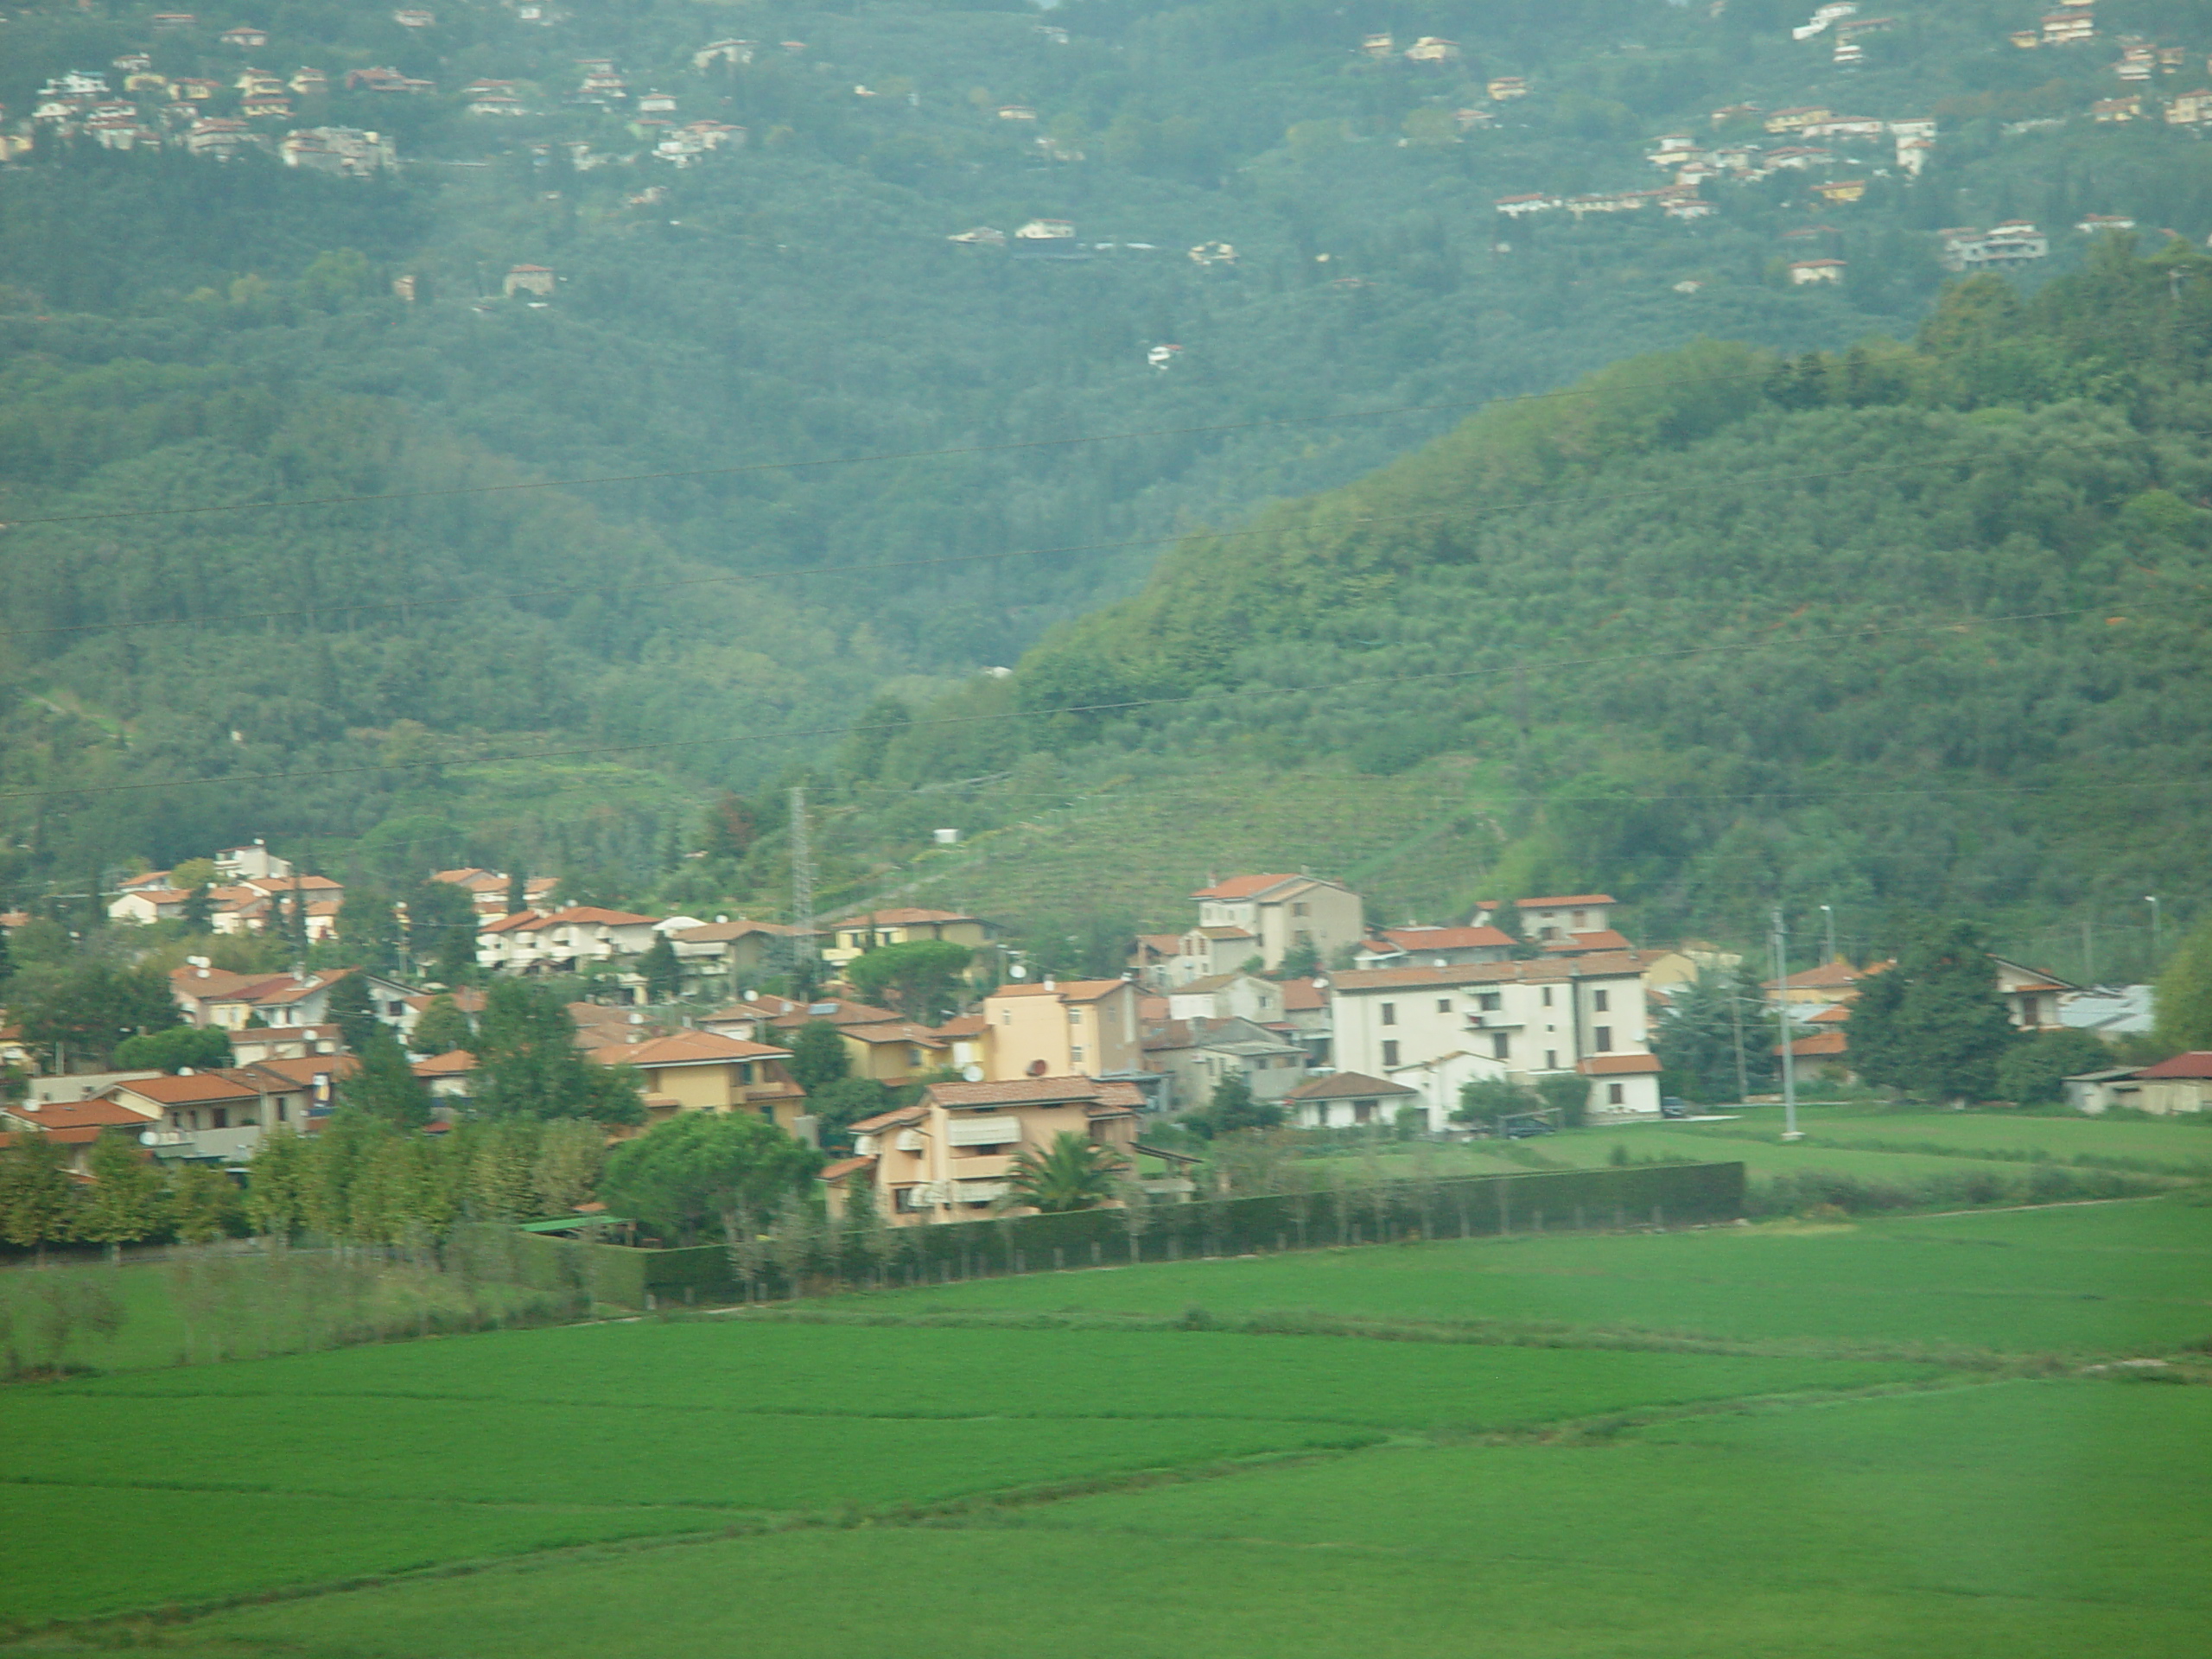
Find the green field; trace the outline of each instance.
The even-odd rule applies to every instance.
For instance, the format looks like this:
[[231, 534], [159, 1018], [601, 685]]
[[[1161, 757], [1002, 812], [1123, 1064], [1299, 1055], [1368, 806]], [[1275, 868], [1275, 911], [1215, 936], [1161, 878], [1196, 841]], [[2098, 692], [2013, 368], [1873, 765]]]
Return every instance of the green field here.
[[0, 1556], [10, 1650], [84, 1653], [149, 1643], [196, 1659], [660, 1659], [664, 1656], [1025, 1654], [1043, 1644], [1084, 1659], [1177, 1659], [1186, 1654], [1640, 1659], [1691, 1653], [1765, 1659], [2197, 1653], [2212, 1603], [2212, 1208], [2173, 1198], [1861, 1223], [1477, 1240], [1079, 1271], [840, 1298], [811, 1309], [504, 1332], [189, 1368], [133, 1370], [0, 1391], [1, 1500], [18, 1547]]

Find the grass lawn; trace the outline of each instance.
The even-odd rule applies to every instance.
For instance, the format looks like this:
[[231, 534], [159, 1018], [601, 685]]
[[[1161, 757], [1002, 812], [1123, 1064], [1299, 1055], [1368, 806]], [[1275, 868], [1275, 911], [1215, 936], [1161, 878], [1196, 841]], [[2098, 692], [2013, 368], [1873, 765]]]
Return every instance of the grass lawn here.
[[[1631, 1159], [1673, 1158], [1693, 1162], [1744, 1162], [1752, 1179], [1815, 1168], [1908, 1184], [1924, 1179], [1950, 1179], [1978, 1168], [2014, 1179], [2024, 1173], [2019, 1165], [1995, 1160], [1974, 1160], [1929, 1154], [1905, 1154], [1782, 1144], [1749, 1138], [1720, 1139], [1687, 1127], [1639, 1126], [1575, 1130], [1519, 1143], [1560, 1167], [1592, 1167], [1607, 1165], [1618, 1146]], [[1432, 1154], [1436, 1174], [1516, 1173], [1529, 1166], [1506, 1162], [1478, 1144], [1436, 1147]], [[1410, 1155], [1385, 1154], [1378, 1160], [1385, 1174], [1402, 1178], [1415, 1173], [1415, 1161]]]
[[675, 1659], [754, 1653], [792, 1659], [892, 1651], [927, 1659], [1049, 1650], [1075, 1659], [1168, 1659], [1205, 1654], [1390, 1659], [1669, 1659], [1686, 1653], [1802, 1659], [2002, 1659], [2102, 1651], [2148, 1659], [2197, 1656], [2212, 1601], [2200, 1564], [2212, 1536], [2212, 1393], [2126, 1383], [2012, 1383], [1669, 1427], [1604, 1444], [1378, 1449], [1330, 1462], [1091, 1497], [956, 1526], [790, 1533], [382, 1588], [218, 1614], [165, 1643], [175, 1652], [416, 1659], [599, 1659], [615, 1652]]
[[[1264, 1423], [1270, 1435], [1300, 1437], [1306, 1428], [1489, 1429], [1654, 1404], [1808, 1389], [1852, 1388], [1928, 1375], [1926, 1366], [1809, 1358], [1382, 1343], [1361, 1338], [1146, 1331], [995, 1330], [787, 1325], [725, 1319], [618, 1324], [486, 1335], [132, 1376], [0, 1396], [0, 1433], [35, 1438], [37, 1414], [111, 1408], [143, 1418], [149, 1396], [191, 1402], [175, 1408], [201, 1420], [220, 1407], [273, 1427], [296, 1414], [313, 1436], [342, 1399], [349, 1419], [367, 1407], [420, 1408], [441, 1415], [531, 1404], [553, 1411], [623, 1412], [660, 1427], [696, 1414], [728, 1424], [716, 1433], [747, 1433], [741, 1414], [763, 1414], [769, 1438], [808, 1433], [814, 1420], [834, 1439], [845, 1420], [908, 1421], [1005, 1438], [1045, 1421], [1124, 1422], [1141, 1437], [1160, 1422]], [[1055, 1278], [1061, 1286], [1120, 1277], [1110, 1274]]]
[[[1825, 1152], [1838, 1147], [1940, 1147], [1958, 1154], [2044, 1155], [2056, 1162], [2112, 1160], [2114, 1166], [2200, 1175], [2212, 1173], [2212, 1126], [2189, 1121], [2151, 1122], [2002, 1112], [1902, 1111], [1879, 1107], [1812, 1107], [1800, 1109], [1800, 1128]], [[1738, 1153], [1712, 1145], [1723, 1141], [1732, 1148], [1745, 1147], [1749, 1136], [1778, 1136], [1783, 1127], [1780, 1108], [1754, 1106], [1730, 1123], [1673, 1125], [1662, 1133], [1691, 1137], [1707, 1147], [1704, 1157], [1734, 1157]]]
[[[1951, 1218], [1897, 1218], [1829, 1228], [1762, 1226], [1618, 1237], [1555, 1235], [1335, 1251], [997, 1280], [845, 1299], [840, 1305], [879, 1309], [1060, 1310], [1169, 1315], [1196, 1304], [1217, 1315], [1310, 1310], [1352, 1319], [1498, 1322], [1512, 1325], [1586, 1326], [1718, 1338], [1993, 1350], [2158, 1353], [2212, 1336], [2212, 1209], [2164, 1198], [2079, 1211], [2063, 1208], [1983, 1214], [1962, 1229]], [[2089, 1214], [2107, 1243], [2087, 1246], [2071, 1217]]]

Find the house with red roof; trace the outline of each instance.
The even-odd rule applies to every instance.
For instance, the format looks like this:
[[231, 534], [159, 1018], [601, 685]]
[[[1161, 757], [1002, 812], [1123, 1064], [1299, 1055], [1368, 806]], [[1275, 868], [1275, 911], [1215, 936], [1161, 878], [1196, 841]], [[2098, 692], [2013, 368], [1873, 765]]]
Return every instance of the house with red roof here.
[[2126, 1103], [2145, 1111], [2159, 1115], [2200, 1114], [2212, 1109], [2212, 1051], [2189, 1051], [2133, 1072], [2134, 1098]]
[[995, 924], [970, 915], [930, 909], [908, 907], [877, 910], [841, 918], [830, 925], [822, 950], [823, 960], [839, 967], [871, 950], [885, 945], [927, 940], [950, 942], [978, 950], [990, 943], [1000, 932]]
[[574, 972], [583, 967], [640, 955], [654, 943], [656, 918], [602, 907], [579, 906], [544, 912], [524, 910], [480, 928], [477, 936], [479, 964], [494, 971], [518, 973]]
[[[1198, 926], [1187, 938], [1185, 956], [1192, 961], [1194, 970], [1178, 977], [1192, 979], [1243, 966], [1243, 959], [1223, 960], [1227, 953], [1210, 941], [1228, 937], [1211, 932], [1218, 928], [1249, 936], [1263, 969], [1275, 969], [1294, 950], [1311, 950], [1319, 963], [1326, 963], [1340, 951], [1357, 944], [1364, 933], [1364, 907], [1358, 895], [1341, 882], [1308, 874], [1257, 874], [1213, 880], [1192, 895], [1199, 906]], [[1195, 941], [1205, 935], [1209, 942], [1201, 947]]]
[[642, 1076], [647, 1116], [658, 1122], [685, 1112], [750, 1113], [794, 1132], [805, 1109], [805, 1096], [787, 1070], [790, 1049], [689, 1028], [635, 1042], [609, 1045], [592, 1051], [589, 1058], [601, 1065], [633, 1066]]
[[996, 1081], [932, 1084], [916, 1103], [854, 1124], [855, 1158], [823, 1172], [824, 1181], [842, 1181], [861, 1173], [873, 1185], [882, 1214], [899, 1226], [976, 1218], [995, 1213], [1009, 1192], [1008, 1179], [1023, 1153], [1043, 1153], [1063, 1134], [1075, 1134], [1105, 1147], [1133, 1166], [1144, 1096], [1132, 1084], [1077, 1075], [1041, 1075]]

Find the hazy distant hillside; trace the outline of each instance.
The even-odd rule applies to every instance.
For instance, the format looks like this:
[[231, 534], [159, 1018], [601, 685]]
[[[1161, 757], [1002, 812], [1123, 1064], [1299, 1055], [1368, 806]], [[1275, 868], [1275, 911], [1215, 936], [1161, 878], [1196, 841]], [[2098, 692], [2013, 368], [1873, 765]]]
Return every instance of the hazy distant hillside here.
[[[228, 15], [158, 30], [150, 8], [19, 7], [0, 59], [0, 128], [31, 146], [0, 170], [0, 507], [9, 788], [238, 776], [213, 788], [2, 802], [10, 889], [252, 832], [337, 848], [397, 817], [533, 868], [613, 865], [642, 887], [696, 838], [705, 799], [835, 762], [833, 731], [885, 689], [918, 702], [1142, 584], [1166, 537], [1362, 478], [1456, 423], [1466, 408], [1705, 335], [1796, 353], [1911, 330], [1942, 279], [1935, 229], [2033, 216], [2052, 242], [2029, 286], [2087, 257], [2082, 214], [2118, 213], [2202, 238], [2212, 219], [2198, 131], [2160, 118], [2212, 51], [2198, 8], [2107, 3], [2088, 44], [2024, 51], [2007, 41], [2033, 8], [1908, 0], [1842, 64], [1837, 33], [1793, 41], [1801, 9], [1751, 3], [1398, 5], [1363, 16], [1322, 5], [728, 6], [582, 2], [541, 10], [455, 3], [409, 29], [380, 8], [263, 8], [264, 45], [227, 44]], [[1502, 196], [1600, 197], [1669, 184], [1662, 138], [1802, 152], [1738, 105], [1868, 117], [1879, 133], [1699, 185], [1710, 213], [1497, 213]], [[596, 477], [637, 482], [270, 514], [113, 518], [118, 512]], [[398, 165], [358, 180], [279, 164], [287, 133], [376, 130]], [[560, 766], [379, 772], [390, 761], [599, 745], [664, 746]], [[2135, 32], [2155, 48], [2141, 122], [2093, 121]], [[1927, 118], [1938, 133], [1919, 179], [1902, 175], [1889, 123]], [[196, 120], [245, 123], [233, 161], [188, 154]], [[1844, 260], [1837, 285], [1792, 286], [1786, 267], [1809, 257]], [[550, 298], [502, 292], [513, 265], [550, 268]], [[277, 81], [284, 113], [248, 116], [250, 71]], [[127, 151], [102, 148], [117, 123], [148, 136]]]

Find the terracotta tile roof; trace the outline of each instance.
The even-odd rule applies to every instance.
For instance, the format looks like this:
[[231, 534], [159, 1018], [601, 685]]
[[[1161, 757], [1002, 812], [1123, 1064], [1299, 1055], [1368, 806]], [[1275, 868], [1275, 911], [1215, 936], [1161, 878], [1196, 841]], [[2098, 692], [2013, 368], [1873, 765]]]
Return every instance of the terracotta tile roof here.
[[144, 1127], [155, 1119], [151, 1115], [133, 1109], [109, 1096], [94, 1097], [35, 1106], [28, 1103], [6, 1109], [7, 1114], [26, 1126], [35, 1126], [43, 1131], [110, 1127]]
[[1105, 1108], [1135, 1108], [1142, 1106], [1144, 1097], [1135, 1085], [1076, 1076], [1062, 1076], [977, 1083], [941, 1083], [929, 1085], [925, 1097], [940, 1106], [955, 1109], [994, 1105], [1044, 1105], [1092, 1103]]
[[1117, 978], [1107, 980], [1070, 981], [1002, 985], [989, 994], [991, 1000], [1014, 996], [1038, 996], [1056, 995], [1064, 1001], [1078, 1002], [1095, 1001], [1130, 985], [1131, 982]]
[[771, 1021], [779, 1028], [791, 1029], [822, 1020], [842, 1027], [849, 1024], [879, 1024], [897, 1020], [901, 1017], [896, 1010], [845, 1000], [824, 998], [810, 1004], [793, 1003], [789, 1006], [792, 1011], [775, 1015]]
[[262, 1006], [283, 1006], [305, 1000], [327, 988], [357, 969], [345, 969], [319, 972], [302, 981], [292, 976], [286, 976], [252, 988], [245, 998]]
[[526, 909], [506, 915], [478, 929], [480, 934], [496, 934], [529, 930], [535, 927], [543, 919], [541, 913], [532, 909]]
[[1816, 1024], [1841, 1024], [1847, 1022], [1851, 1016], [1852, 1011], [1847, 1003], [1838, 1003], [1812, 1016], [1807, 1023]]
[[[1792, 975], [1781, 983], [1793, 988], [1833, 989], [1852, 986], [1868, 975], [1880, 971], [1891, 964], [1885, 963], [1872, 963], [1862, 969], [1843, 961], [1836, 961]], [[1763, 988], [1770, 990], [1777, 988], [1777, 982], [1770, 979], [1763, 982]]]
[[1390, 1095], [1414, 1095], [1419, 1091], [1408, 1086], [1355, 1072], [1339, 1072], [1311, 1079], [1291, 1090], [1283, 1097], [1287, 1100], [1317, 1101]]
[[982, 1014], [977, 1014], [960, 1016], [944, 1021], [934, 1029], [937, 1035], [948, 1040], [973, 1038], [982, 1035], [988, 1028], [988, 1021]]
[[272, 976], [266, 975], [242, 975], [219, 969], [202, 969], [187, 965], [170, 970], [169, 978], [174, 992], [198, 1001], [226, 999], [257, 985], [268, 983]]
[[282, 1087], [308, 1088], [319, 1077], [328, 1076], [342, 1078], [354, 1075], [359, 1070], [359, 1061], [353, 1055], [324, 1054], [289, 1058], [274, 1058], [251, 1062], [238, 1070], [245, 1073], [269, 1073]]
[[894, 1020], [890, 1022], [845, 1024], [839, 1027], [841, 1034], [868, 1043], [908, 1042], [932, 1047], [945, 1047], [948, 1040], [931, 1028], [910, 1021]]
[[1582, 906], [1611, 906], [1619, 902], [1610, 895], [1602, 893], [1573, 895], [1526, 898], [1513, 901], [1516, 908], [1522, 910]]
[[407, 1006], [419, 1013], [426, 1010], [440, 995], [449, 996], [459, 1011], [470, 1014], [480, 1013], [487, 1005], [485, 992], [467, 986], [448, 992], [420, 994], [405, 999]]
[[290, 893], [296, 891], [312, 893], [343, 893], [342, 883], [324, 876], [302, 874], [295, 876], [245, 879], [236, 884], [272, 896], [279, 893]]
[[1197, 928], [1192, 931], [1198, 937], [1218, 940], [1240, 939], [1256, 939], [1257, 936], [1244, 929], [1232, 926], [1213, 925]]
[[1639, 976], [1646, 966], [1664, 953], [1631, 950], [1543, 959], [1454, 964], [1440, 968], [1427, 965], [1338, 971], [1329, 976], [1333, 992], [1338, 995], [1473, 983], [1563, 983], [1570, 980]]
[[2153, 1080], [2212, 1077], [2212, 1051], [2192, 1051], [2179, 1054], [2141, 1070], [2135, 1074], [2139, 1078]]
[[1547, 942], [1541, 946], [1547, 951], [1557, 953], [1581, 952], [1586, 954], [1601, 950], [1624, 950], [1634, 949], [1632, 942], [1615, 930], [1608, 930], [1570, 933], [1565, 940]]
[[1847, 1054], [1847, 1038], [1845, 1031], [1829, 1030], [1796, 1039], [1791, 1043], [1791, 1053], [1799, 1057], [1839, 1057]]
[[1656, 1056], [1647, 1053], [1599, 1054], [1586, 1058], [1579, 1063], [1577, 1071], [1586, 1076], [1612, 1076], [1656, 1074], [1663, 1070]]
[[826, 1166], [817, 1172], [817, 1179], [826, 1184], [833, 1184], [861, 1170], [873, 1167], [878, 1160], [874, 1156], [855, 1156], [842, 1160]]
[[1180, 953], [1182, 936], [1179, 934], [1139, 934], [1135, 942], [1141, 950], [1159, 957], [1173, 957]]
[[789, 1050], [697, 1030], [687, 1030], [637, 1043], [606, 1046], [594, 1050], [591, 1058], [603, 1065], [626, 1065], [649, 1068], [737, 1063], [791, 1058]]
[[115, 1085], [116, 1093], [134, 1096], [166, 1106], [256, 1098], [260, 1091], [254, 1085], [220, 1072], [205, 1071], [142, 1079]]
[[1277, 886], [1303, 879], [1294, 874], [1263, 874], [1234, 876], [1193, 893], [1194, 898], [1228, 900], [1248, 899]]
[[476, 1069], [476, 1057], [466, 1049], [455, 1049], [442, 1054], [416, 1062], [410, 1068], [416, 1077], [427, 1080], [435, 1078], [464, 1076]]
[[852, 1133], [872, 1133], [904, 1124], [919, 1123], [927, 1115], [927, 1109], [919, 1103], [889, 1110], [855, 1122], [849, 1127]]
[[906, 907], [885, 909], [839, 918], [827, 925], [845, 929], [864, 926], [872, 923], [880, 928], [975, 921], [980, 919], [966, 914], [922, 908]]
[[693, 944], [730, 942], [756, 934], [766, 934], [779, 937], [793, 937], [798, 930], [790, 925], [740, 918], [733, 921], [708, 924], [674, 931], [670, 936], [673, 941]]
[[537, 925], [549, 926], [569, 925], [650, 925], [658, 918], [652, 917], [588, 906], [567, 907], [543, 916]]
[[1328, 990], [1325, 982], [1306, 978], [1298, 978], [1284, 982], [1282, 988], [1284, 1009], [1287, 1012], [1309, 1012], [1325, 1009], [1328, 1005]]
[[1409, 950], [1509, 947], [1515, 943], [1511, 936], [1493, 926], [1444, 927], [1440, 926], [1409, 926], [1382, 930], [1382, 939]]

